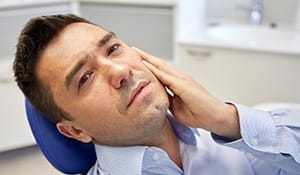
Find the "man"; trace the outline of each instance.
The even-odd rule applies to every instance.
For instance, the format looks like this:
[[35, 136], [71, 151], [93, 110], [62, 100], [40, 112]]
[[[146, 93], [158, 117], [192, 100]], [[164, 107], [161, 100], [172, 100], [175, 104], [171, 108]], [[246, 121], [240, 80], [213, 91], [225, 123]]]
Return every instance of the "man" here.
[[[270, 112], [257, 111], [243, 106], [223, 102], [210, 95], [204, 88], [189, 77], [178, 72], [160, 60], [138, 49], [130, 47], [124, 42], [117, 38], [115, 34], [74, 15], [55, 15], [35, 18], [28, 22], [22, 31], [18, 41], [14, 69], [16, 80], [20, 88], [31, 103], [55, 123], [60, 133], [83, 142], [95, 142], [97, 161], [94, 167], [90, 170], [89, 174], [133, 175], [138, 174], [146, 175], [151, 174], [172, 175], [191, 174], [189, 175], [206, 174], [298, 174], [300, 170], [299, 138], [300, 132], [299, 113], [285, 110]], [[169, 88], [172, 93], [167, 93], [165, 87]], [[168, 113], [168, 108], [172, 113]]]

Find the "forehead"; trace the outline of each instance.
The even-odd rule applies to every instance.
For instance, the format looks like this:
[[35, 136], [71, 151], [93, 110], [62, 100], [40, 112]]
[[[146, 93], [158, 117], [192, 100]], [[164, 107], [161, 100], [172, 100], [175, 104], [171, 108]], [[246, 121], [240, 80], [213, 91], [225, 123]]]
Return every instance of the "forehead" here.
[[98, 26], [86, 23], [74, 23], [65, 27], [47, 46], [43, 52], [41, 56], [41, 62], [44, 60], [54, 61], [56, 59], [63, 59], [62, 63], [63, 62], [67, 62], [67, 58], [79, 57], [83, 54], [85, 54], [90, 51], [91, 48], [95, 46], [100, 39], [108, 33], [102, 28]]
[[98, 26], [86, 23], [74, 23], [65, 27], [54, 40], [49, 43], [48, 50], [52, 50], [51, 52], [55, 51], [57, 52], [59, 51], [64, 52], [69, 55], [69, 54], [73, 54], [76, 53], [75, 50], [79, 52], [88, 47], [96, 44], [98, 40], [108, 33], [107, 31], [106, 31], [102, 28]]
[[[40, 56], [39, 60], [36, 66], [36, 70], [38, 78], [43, 81], [51, 79], [60, 80], [62, 74], [64, 74], [66, 69], [70, 67], [74, 61], [74, 58], [79, 58], [92, 51], [95, 47], [98, 41], [109, 32], [98, 26], [86, 23], [74, 23], [67, 26], [49, 43]], [[55, 77], [59, 75], [60, 77]]]

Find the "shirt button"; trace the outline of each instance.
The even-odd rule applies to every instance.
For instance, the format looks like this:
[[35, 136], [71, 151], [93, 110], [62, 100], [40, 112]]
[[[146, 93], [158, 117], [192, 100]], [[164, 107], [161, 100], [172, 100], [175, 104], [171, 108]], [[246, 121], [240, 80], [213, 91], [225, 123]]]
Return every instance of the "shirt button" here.
[[254, 138], [251, 140], [251, 145], [252, 145], [256, 146], [258, 143], [258, 139]]
[[152, 156], [152, 158], [155, 162], [156, 161], [160, 159], [160, 157], [158, 153], [154, 153]]

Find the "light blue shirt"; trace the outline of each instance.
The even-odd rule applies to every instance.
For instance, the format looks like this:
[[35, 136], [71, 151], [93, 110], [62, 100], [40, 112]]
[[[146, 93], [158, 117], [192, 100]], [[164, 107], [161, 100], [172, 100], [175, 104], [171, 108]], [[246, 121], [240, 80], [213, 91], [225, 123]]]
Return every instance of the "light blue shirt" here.
[[171, 124], [178, 138], [183, 169], [182, 170], [173, 162], [169, 158], [166, 152], [160, 148], [143, 146], [121, 147], [113, 147], [109, 146], [95, 145], [97, 157], [97, 161], [94, 167], [89, 171], [88, 175], [293, 175], [300, 174], [300, 111], [294, 111], [287, 109], [283, 109], [275, 110], [270, 112], [257, 110], [243, 106], [234, 104], [238, 110], [242, 139], [231, 141], [203, 130], [191, 128], [178, 124], [174, 119], [170, 118]]

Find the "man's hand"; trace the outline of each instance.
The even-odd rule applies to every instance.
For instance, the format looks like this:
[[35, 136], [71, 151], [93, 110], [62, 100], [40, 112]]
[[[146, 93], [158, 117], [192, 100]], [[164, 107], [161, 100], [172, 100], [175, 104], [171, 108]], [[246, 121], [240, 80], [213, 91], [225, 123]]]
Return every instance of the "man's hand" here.
[[143, 61], [142, 61], [147, 67], [161, 82], [164, 86], [171, 90], [173, 94], [169, 94], [170, 104], [170, 110], [173, 114], [176, 119], [183, 124], [188, 125], [192, 127], [202, 128], [222, 136], [233, 139], [237, 139], [241, 137], [240, 134], [239, 123], [236, 109], [233, 105], [227, 104], [219, 100], [213, 96], [203, 87], [195, 81], [189, 76], [179, 72], [170, 66], [162, 60], [152, 56], [136, 48], [134, 48], [140, 55], [142, 57]]

